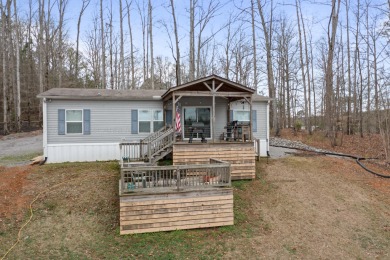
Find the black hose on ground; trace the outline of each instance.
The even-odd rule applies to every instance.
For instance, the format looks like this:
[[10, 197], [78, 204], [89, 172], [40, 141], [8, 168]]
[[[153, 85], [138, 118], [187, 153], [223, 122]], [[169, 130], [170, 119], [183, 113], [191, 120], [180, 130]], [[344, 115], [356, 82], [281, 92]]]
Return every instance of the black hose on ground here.
[[378, 159], [376, 158], [369, 158], [359, 157], [352, 155], [339, 153], [329, 152], [316, 151], [302, 148], [297, 148], [285, 146], [277, 145], [270, 145], [270, 146], [283, 148], [299, 150], [303, 151], [312, 152], [320, 154], [337, 156], [350, 158], [355, 159], [358, 165], [368, 172], [379, 177], [386, 178], [390, 178], [390, 176], [375, 172], [369, 169], [363, 164], [359, 161], [370, 159]]

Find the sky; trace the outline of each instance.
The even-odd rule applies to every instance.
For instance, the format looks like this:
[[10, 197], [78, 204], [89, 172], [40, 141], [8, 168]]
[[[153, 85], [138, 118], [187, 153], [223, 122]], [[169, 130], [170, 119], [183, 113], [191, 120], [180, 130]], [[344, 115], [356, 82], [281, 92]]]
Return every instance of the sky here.
[[[306, 30], [311, 31], [314, 42], [326, 36], [327, 27], [331, 10], [330, 4], [331, 0], [302, 0], [302, 10], [305, 21]], [[172, 18], [170, 12], [169, 0], [152, 0], [153, 10], [153, 23], [154, 57], [160, 55], [168, 58], [173, 61], [172, 55], [166, 30], [162, 25], [162, 21], [166, 21], [169, 26], [172, 24]], [[189, 0], [180, 1], [176, 0], [175, 6], [179, 31], [180, 44], [182, 59], [187, 59], [188, 55], [187, 51], [189, 46], [188, 36], [189, 32], [189, 17], [188, 10]], [[220, 0], [221, 7], [216, 16], [208, 26], [204, 34], [206, 35], [216, 31], [226, 23], [230, 13], [234, 11], [238, 12], [240, 8], [250, 6], [250, 0], [240, 0], [228, 1]], [[68, 4], [65, 17], [65, 28], [67, 29], [69, 41], [75, 44], [78, 17], [82, 4], [82, 0], [68, 0]], [[81, 34], [81, 51], [85, 47], [84, 43], [88, 31], [92, 30], [93, 17], [98, 17], [100, 13], [100, 0], [91, 0], [91, 2], [86, 10], [82, 19]], [[133, 0], [131, 17], [134, 43], [139, 53], [142, 51], [142, 36], [140, 18], [138, 11], [136, 7], [136, 2], [142, 2], [142, 0]], [[273, 0], [278, 13], [285, 13], [292, 21], [296, 20], [295, 0]], [[114, 13], [113, 17], [114, 30], [119, 31], [119, 0], [106, 0], [103, 2], [105, 19], [106, 25], [108, 22], [108, 13], [112, 2]], [[26, 14], [28, 11], [28, 5], [29, 1], [34, 3], [33, 9], [37, 9], [37, 2], [38, 0], [18, 0], [19, 9]], [[129, 43], [127, 17], [125, 17], [123, 23], [125, 34], [125, 48], [129, 48]], [[54, 19], [58, 21], [58, 6], [55, 4], [57, 0], [50, 0], [54, 4], [52, 12]], [[214, 37], [218, 40], [225, 39], [226, 31], [222, 30]], [[342, 2], [340, 17], [339, 21], [343, 22], [345, 11]], [[260, 45], [263, 45], [262, 35], [259, 29], [257, 33]], [[386, 3], [386, 0], [370, 0], [372, 4]], [[249, 38], [251, 34], [249, 23], [247, 27]], [[122, 0], [123, 9], [126, 4], [126, 0]], [[198, 0], [207, 4], [209, 0]], [[267, 6], [264, 12], [269, 13], [269, 9]], [[356, 0], [351, 0], [352, 3], [356, 3]], [[367, 0], [360, 0], [364, 3]], [[350, 16], [354, 10], [352, 8]], [[126, 15], [126, 9], [123, 14]], [[47, 4], [49, 0], [45, 0]]]

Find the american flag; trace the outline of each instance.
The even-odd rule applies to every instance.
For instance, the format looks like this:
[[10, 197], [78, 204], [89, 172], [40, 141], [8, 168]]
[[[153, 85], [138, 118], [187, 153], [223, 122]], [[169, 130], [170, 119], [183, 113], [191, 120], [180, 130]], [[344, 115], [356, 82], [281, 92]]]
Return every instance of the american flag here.
[[181, 132], [181, 124], [180, 113], [179, 106], [177, 106], [176, 111], [176, 122], [175, 129], [176, 127], [176, 132]]

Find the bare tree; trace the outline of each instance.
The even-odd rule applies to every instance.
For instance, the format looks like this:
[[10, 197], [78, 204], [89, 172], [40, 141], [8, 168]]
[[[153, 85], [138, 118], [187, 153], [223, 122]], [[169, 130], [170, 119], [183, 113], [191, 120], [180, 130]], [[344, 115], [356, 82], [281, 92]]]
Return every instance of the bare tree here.
[[349, 12], [349, 4], [350, 0], [345, 0], [346, 16], [346, 23], [347, 43], [347, 63], [348, 69], [347, 67], [348, 85], [348, 99], [347, 120], [347, 133], [349, 136], [352, 132], [351, 127], [351, 108], [352, 110], [351, 102], [352, 96], [351, 94], [352, 90], [351, 69], [351, 58], [350, 43], [350, 39]]
[[[39, 80], [39, 91], [42, 92], [44, 91], [43, 76], [44, 71], [43, 70], [44, 49], [44, 42], [43, 38], [44, 32], [44, 26], [45, 8], [44, 10], [45, 1], [43, 0], [39, 0], [39, 24], [38, 45], [38, 58], [39, 66], [38, 70]], [[42, 108], [43, 102], [42, 104], [42, 99], [40, 99], [39, 121], [42, 122]]]
[[298, 32], [299, 37], [300, 61], [303, 88], [304, 98], [304, 108], [305, 126], [309, 128], [308, 117], [308, 110], [307, 93], [307, 89], [305, 73], [305, 69], [306, 67], [304, 62], [303, 53], [303, 47], [302, 36], [301, 27], [300, 22], [301, 24], [300, 7], [300, 1], [296, 0], [296, 12], [297, 16]]
[[82, 0], [82, 6], [78, 17], [77, 26], [76, 45], [76, 55], [75, 60], [76, 58], [75, 65], [75, 75], [77, 79], [79, 75], [79, 45], [80, 33], [80, 29], [82, 17], [85, 11], [90, 3], [91, 0]]
[[123, 17], [122, 0], [119, 0], [120, 22], [120, 81], [119, 88], [121, 89], [125, 89], [125, 72], [124, 53], [124, 41], [123, 22]]
[[175, 10], [174, 5], [174, 1], [172, 0], [170, 0], [170, 2], [172, 13], [173, 24], [175, 37], [176, 55], [175, 59], [176, 65], [176, 85], [181, 85], [181, 73], [180, 54], [179, 41], [177, 25]]
[[131, 69], [131, 89], [135, 89], [135, 73], [134, 50], [133, 37], [133, 33], [131, 23], [131, 10], [130, 8], [132, 1], [128, 2], [130, 1], [126, 0], [127, 10], [128, 16], [129, 37], [130, 39], [130, 51]]
[[[2, 25], [1, 29], [2, 41], [2, 59], [3, 73], [3, 81], [2, 79], [3, 87], [3, 132], [5, 135], [9, 133], [8, 121], [8, 102], [7, 97], [8, 93], [7, 68], [7, 50], [8, 46], [7, 41], [6, 22], [5, 22], [7, 18], [2, 1], [1, 0], [0, 5]], [[8, 4], [8, 0], [6, 4]]]
[[20, 46], [20, 38], [19, 27], [18, 12], [16, 0], [14, 0], [14, 12], [15, 26], [15, 30], [16, 38], [15, 36], [16, 48], [16, 78], [16, 98], [15, 102], [16, 106], [16, 115], [17, 131], [20, 132], [21, 130], [21, 92], [20, 71], [20, 55], [19, 50]]
[[153, 89], [155, 88], [154, 83], [154, 66], [153, 47], [153, 17], [151, 0], [148, 1], [148, 6], [149, 24], [149, 30], [150, 44], [151, 66], [151, 88]]
[[197, 4], [197, 0], [190, 0], [189, 13], [190, 11], [190, 28], [189, 39], [190, 43], [189, 50], [189, 80], [192, 81], [195, 79], [195, 7]]
[[[266, 23], [262, 4], [261, 5], [261, 0], [257, 0], [257, 2], [259, 13], [261, 19], [261, 23], [263, 31], [265, 42], [266, 53], [267, 67], [267, 72], [268, 88], [269, 96], [271, 99], [275, 98], [275, 89], [274, 78], [273, 67], [272, 52], [272, 48], [271, 44], [272, 40], [271, 34], [272, 28], [272, 14], [273, 10], [271, 5], [271, 9], [270, 16], [271, 14], [270, 24], [268, 28]], [[276, 124], [275, 105], [276, 105], [274, 101], [271, 101], [270, 112], [270, 122], [272, 122], [272, 126], [276, 128]]]
[[255, 9], [254, 0], [251, 0], [251, 18], [252, 32], [252, 36], [253, 54], [253, 72], [254, 82], [254, 86], [256, 89], [257, 91], [258, 85], [257, 66], [257, 54], [256, 37], [256, 33], [255, 14]]
[[105, 39], [104, 34], [105, 32], [103, 10], [103, 0], [100, 0], [100, 21], [101, 39], [101, 58], [102, 62], [101, 66], [102, 74], [101, 88], [106, 88], [106, 66], [105, 47]]
[[59, 66], [58, 71], [58, 87], [62, 87], [62, 69], [64, 52], [62, 48], [63, 48], [63, 29], [65, 12], [68, 1], [69, 0], [57, 0], [59, 1], [58, 6], [59, 4], [59, 18], [58, 33], [58, 43], [59, 47], [58, 54], [58, 62]]

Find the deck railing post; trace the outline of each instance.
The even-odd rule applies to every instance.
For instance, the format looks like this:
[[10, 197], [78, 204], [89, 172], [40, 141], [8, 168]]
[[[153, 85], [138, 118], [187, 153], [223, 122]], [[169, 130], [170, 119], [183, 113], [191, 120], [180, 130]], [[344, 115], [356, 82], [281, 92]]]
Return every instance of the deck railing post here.
[[176, 167], [176, 171], [177, 177], [176, 175], [177, 181], [177, 190], [180, 190], [181, 186], [181, 182], [180, 171], [179, 167]]
[[142, 157], [143, 153], [143, 141], [141, 138], [139, 145], [140, 146], [139, 149], [139, 158], [142, 158], [143, 156]]
[[118, 145], [120, 146], [120, 163], [122, 169], [123, 167], [123, 157], [122, 144]]
[[148, 153], [148, 159], [150, 163], [151, 161], [151, 144], [149, 141], [147, 145]]

